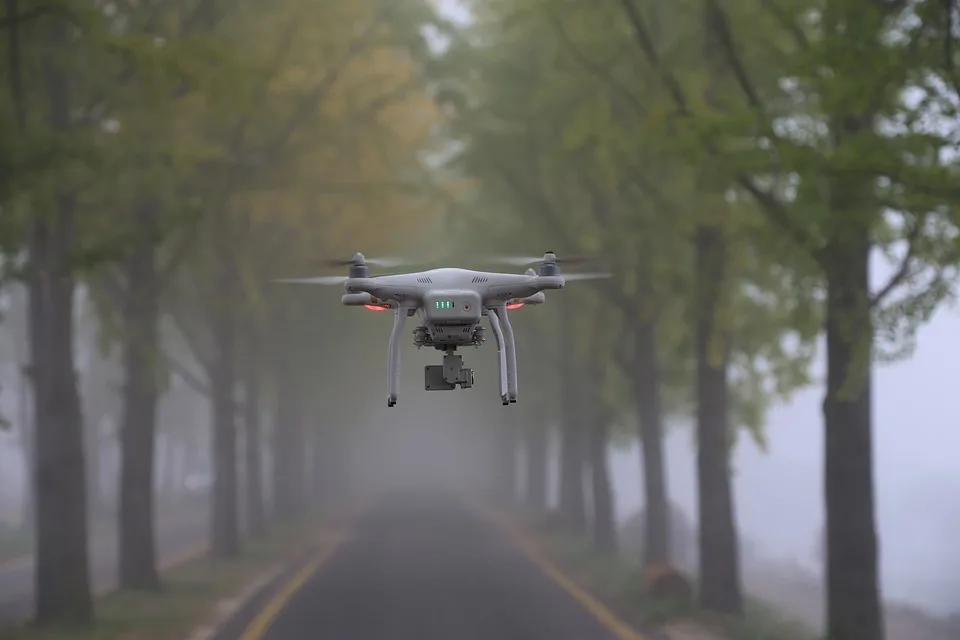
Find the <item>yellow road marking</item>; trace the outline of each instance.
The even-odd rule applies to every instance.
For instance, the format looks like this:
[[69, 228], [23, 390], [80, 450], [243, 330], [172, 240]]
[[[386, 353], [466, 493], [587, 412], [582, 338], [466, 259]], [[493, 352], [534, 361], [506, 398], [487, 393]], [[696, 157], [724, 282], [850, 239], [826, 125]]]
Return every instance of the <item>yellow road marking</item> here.
[[327, 548], [310, 562], [288, 582], [280, 592], [263, 608], [245, 630], [240, 640], [260, 640], [267, 632], [270, 626], [285, 607], [287, 607], [293, 598], [317, 572], [347, 538], [346, 534], [335, 534], [335, 538]]
[[535, 564], [539, 570], [561, 588], [586, 610], [593, 615], [599, 623], [619, 640], [647, 640], [608, 608], [577, 585], [538, 550], [535, 544], [503, 517], [486, 509], [480, 508], [479, 513], [497, 524], [514, 542], [527, 558]]

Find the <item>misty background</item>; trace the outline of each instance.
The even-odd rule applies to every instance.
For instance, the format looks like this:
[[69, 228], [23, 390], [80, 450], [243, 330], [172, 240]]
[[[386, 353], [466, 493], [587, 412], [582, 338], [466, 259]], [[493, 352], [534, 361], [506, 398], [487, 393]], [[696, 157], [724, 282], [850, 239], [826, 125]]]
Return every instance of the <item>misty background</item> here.
[[[550, 321], [563, 312], [565, 292], [550, 293], [545, 306], [525, 308], [512, 315], [518, 334], [520, 404], [504, 409], [498, 402], [496, 351], [491, 339], [480, 351], [464, 350], [464, 366], [476, 369], [476, 387], [439, 394], [422, 391], [423, 365], [439, 363], [440, 355], [432, 350], [417, 352], [410, 343], [411, 321], [404, 331], [399, 406], [385, 407], [387, 342], [392, 314], [341, 307], [338, 288], [305, 288], [295, 292], [316, 309], [316, 338], [303, 348], [317, 356], [308, 380], [309, 428], [346, 441], [338, 459], [323, 462], [346, 470], [347, 485], [362, 491], [404, 486], [472, 490], [496, 480], [497, 440], [490, 431], [502, 427], [513, 432], [522, 486], [522, 426], [536, 423], [549, 428], [555, 438], [561, 390], [544, 372], [553, 365], [545, 361], [565, 347]], [[960, 315], [944, 307], [920, 329], [916, 351], [903, 361], [877, 367], [873, 398], [876, 456], [877, 513], [883, 597], [942, 616], [960, 614], [960, 554], [954, 541], [960, 532], [960, 481], [957, 385]], [[766, 447], [760, 447], [741, 432], [734, 456], [735, 511], [741, 539], [746, 590], [770, 596], [764, 576], [775, 575], [781, 583], [794, 579], [813, 595], [795, 609], [815, 621], [822, 619], [821, 534], [824, 520], [822, 386], [812, 385], [795, 393], [790, 403], [775, 406], [764, 418]], [[526, 237], [506, 239], [496, 211], [474, 212], [459, 231], [446, 233], [426, 213], [413, 224], [371, 197], [340, 209], [335, 203], [326, 212], [336, 223], [312, 221], [316, 235], [300, 242], [298, 270], [314, 252], [341, 255], [401, 248], [407, 254], [443, 247], [449, 257], [514, 250], [538, 255], [554, 246], [548, 225], [525, 227]], [[156, 483], [159, 496], [197, 496], [197, 504], [206, 506], [214, 456], [211, 451], [212, 406], [200, 387], [204, 371], [174, 327], [164, 327], [161, 347], [173, 373], [160, 401]], [[116, 434], [121, 409], [118, 391], [122, 378], [115, 351], [107, 356], [101, 348], [103, 330], [82, 289], [78, 293], [76, 355], [85, 419], [87, 463], [92, 474], [93, 510], [106, 511], [105, 521], [115, 521], [119, 450]], [[23, 295], [18, 286], [0, 295], [5, 320], [0, 325], [0, 413], [15, 427], [0, 432], [0, 520], [15, 525], [22, 520], [26, 478], [18, 424], [28, 423], [20, 370], [27, 357]], [[666, 465], [669, 497], [690, 522], [697, 518], [696, 458], [691, 421], [667, 414]], [[640, 457], [633, 424], [621, 424], [608, 453], [617, 521], [626, 524], [643, 507]], [[558, 504], [558, 442], [553, 441], [548, 487], [553, 505]], [[462, 23], [464, 14], [450, 1], [439, 3], [446, 17]], [[262, 459], [265, 494], [271, 495], [271, 454]], [[890, 268], [877, 260], [873, 275], [876, 285], [889, 279]], [[318, 172], [312, 157], [303, 163], [310, 182]], [[442, 165], [444, 148], [421, 151]], [[292, 213], [288, 226], [295, 230], [308, 218]], [[822, 356], [813, 365], [814, 379], [822, 374]], [[444, 266], [471, 266], [451, 257]], [[797, 588], [784, 597], [798, 603]], [[539, 333], [551, 340], [535, 344]]]
[[[944, 616], [958, 611], [960, 552], [955, 541], [960, 529], [960, 469], [956, 463], [960, 432], [957, 428], [957, 381], [960, 377], [960, 315], [946, 307], [921, 331], [912, 358], [879, 368], [875, 397], [878, 506], [884, 596]], [[522, 403], [506, 410], [496, 399], [496, 351], [493, 345], [463, 352], [465, 365], [476, 369], [475, 389], [433, 394], [422, 390], [422, 367], [438, 359], [435, 351], [418, 351], [406, 342], [402, 350], [401, 398], [397, 407], [387, 409], [383, 400], [389, 315], [339, 307], [338, 292], [307, 290], [303, 293], [328, 307], [334, 324], [351, 323], [341, 342], [353, 352], [337, 358], [331, 369], [345, 387], [343, 411], [355, 426], [351, 435], [358, 464], [349, 465], [356, 484], [371, 487], [407, 482], [426, 484], [458, 478], [469, 485], [489, 475], [484, 456], [478, 455], [489, 439], [485, 434], [491, 417], [538, 401], [530, 392], [530, 365], [537, 352], [517, 336]], [[819, 423], [822, 388], [816, 384], [797, 393], [792, 401], [774, 407], [768, 416], [765, 451], [745, 435], [740, 438], [734, 458], [737, 518], [749, 559], [777, 561], [819, 577], [818, 537], [822, 523], [822, 430]], [[696, 516], [695, 452], [690, 425], [674, 420], [670, 426], [667, 447], [670, 497], [693, 522]], [[609, 450], [617, 519], [622, 524], [643, 505], [637, 440], [621, 436]], [[15, 430], [0, 431], [0, 516], [9, 521], [19, 520], [24, 488], [23, 463]], [[16, 323], [12, 321], [0, 326], [3, 359], [0, 402], [4, 416], [15, 423], [20, 415]], [[173, 420], [206, 426], [210, 413], [208, 402], [179, 380], [178, 392], [164, 396], [160, 431]], [[110, 431], [119, 404], [103, 422], [99, 472], [103, 489], [115, 485], [118, 450]], [[549, 304], [513, 314], [520, 329], [535, 326], [538, 317], [560, 312]], [[88, 326], [85, 340], [78, 345], [80, 367], [89, 362], [98, 347]], [[554, 441], [549, 488], [552, 503], [557, 504], [557, 446]], [[157, 469], [165, 469], [163, 439], [161, 433]], [[207, 446], [209, 438], [197, 427], [197, 447]], [[181, 473], [195, 481], [199, 474]]]

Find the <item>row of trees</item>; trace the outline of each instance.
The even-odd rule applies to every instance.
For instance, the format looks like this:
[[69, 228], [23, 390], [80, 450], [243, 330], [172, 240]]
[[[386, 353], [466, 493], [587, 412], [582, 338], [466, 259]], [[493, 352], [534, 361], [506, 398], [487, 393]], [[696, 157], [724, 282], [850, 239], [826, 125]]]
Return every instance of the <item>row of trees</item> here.
[[[762, 442], [764, 408], [810, 381], [809, 369], [819, 337], [825, 336], [826, 378], [824, 382], [827, 638], [883, 638], [873, 477], [871, 383], [874, 362], [907, 354], [916, 329], [949, 294], [958, 259], [958, 236], [960, 75], [956, 48], [960, 11], [955, 3], [845, 0], [679, 0], [669, 3], [640, 0], [499, 0], [467, 3], [473, 17], [443, 58], [444, 103], [452, 114], [448, 133], [461, 144], [449, 169], [472, 177], [478, 187], [464, 203], [464, 220], [496, 221], [492, 240], [535, 254], [552, 248], [603, 253], [618, 277], [583, 292], [566, 291], [554, 314], [538, 314], [524, 344], [547, 340], [540, 358], [524, 358], [524, 368], [543, 366], [536, 377], [559, 374], [561, 457], [560, 505], [568, 522], [579, 531], [588, 529], [582, 473], [592, 469], [592, 533], [600, 549], [616, 546], [605, 454], [611, 428], [627, 413], [635, 417], [642, 453], [646, 564], [668, 563], [671, 556], [663, 439], [665, 416], [692, 416], [698, 442], [700, 599], [706, 609], [733, 614], [743, 613], [729, 450], [743, 428]], [[534, 505], [544, 506], [544, 419], [531, 415], [527, 435], [528, 492]], [[889, 276], [874, 273], [880, 255], [889, 258]]]
[[[338, 356], [338, 323], [320, 315], [329, 308], [265, 285], [269, 278], [317, 268], [312, 256], [362, 241], [365, 251], [377, 252], [407, 238], [388, 231], [399, 219], [430, 223], [437, 210], [437, 190], [426, 181], [422, 153], [429, 149], [436, 112], [426, 91], [424, 26], [435, 21], [429, 4], [416, 0], [319, 3], [283, 0], [265, 7], [241, 0], [200, 0], [99, 3], [8, 0], [0, 25], [4, 56], [0, 102], [0, 236], [7, 287], [25, 287], [29, 297], [29, 371], [33, 401], [33, 481], [37, 619], [41, 624], [93, 620], [87, 538], [88, 506], [82, 406], [75, 359], [76, 291], [81, 287], [94, 302], [105, 346], [116, 351], [122, 368], [119, 493], [119, 583], [122, 588], [158, 588], [153, 486], [158, 403], [174, 371], [210, 399], [214, 480], [210, 537], [210, 553], [229, 558], [241, 552], [238, 500], [238, 426], [244, 429], [248, 531], [257, 535], [266, 525], [265, 503], [279, 519], [294, 516], [304, 508], [308, 435], [327, 460], [332, 425], [315, 425], [318, 405], [327, 395], [314, 392], [325, 363]], [[264, 499], [261, 465], [267, 425], [274, 467], [272, 502]]]

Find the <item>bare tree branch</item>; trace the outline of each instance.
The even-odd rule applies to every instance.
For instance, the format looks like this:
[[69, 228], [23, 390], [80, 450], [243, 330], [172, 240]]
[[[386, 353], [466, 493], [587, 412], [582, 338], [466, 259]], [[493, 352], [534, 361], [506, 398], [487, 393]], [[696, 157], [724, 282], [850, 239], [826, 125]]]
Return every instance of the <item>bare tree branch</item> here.
[[273, 158], [288, 142], [305, 120], [318, 109], [337, 83], [346, 67], [363, 51], [376, 33], [377, 28], [382, 24], [383, 19], [389, 15], [392, 5], [387, 2], [382, 4], [370, 22], [350, 44], [333, 65], [327, 68], [325, 74], [309, 93], [300, 100], [293, 115], [282, 127], [279, 134], [268, 146], [265, 156]]
[[610, 66], [611, 62], [603, 63], [597, 63], [584, 54], [568, 35], [560, 18], [553, 11], [549, 11], [548, 15], [552, 26], [560, 41], [586, 71], [619, 93], [639, 115], [649, 112], [647, 108], [633, 92], [615, 79], [606, 69]]
[[794, 18], [787, 13], [777, 2], [777, 0], [761, 0], [761, 6], [765, 8], [769, 13], [778, 19], [782, 27], [792, 35], [798, 46], [802, 51], [808, 51], [810, 48], [810, 40], [797, 23]]
[[207, 371], [211, 371], [213, 368], [214, 358], [201, 343], [201, 340], [190, 331], [188, 327], [189, 323], [186, 319], [181, 309], [175, 304], [169, 304], [166, 309], [167, 315], [176, 329], [199, 364]]
[[[562, 243], [567, 246], [575, 246], [575, 241], [572, 235], [564, 228], [549, 201], [540, 193], [534, 193], [517, 180], [513, 172], [497, 163], [493, 168], [504, 182], [518, 195], [529, 203], [534, 211], [538, 213], [543, 223], [559, 236]], [[626, 314], [633, 313], [632, 298], [624, 296], [607, 281], [601, 280], [596, 283], [605, 294], [611, 297], [616, 305]]]
[[724, 54], [725, 59], [749, 105], [754, 109], [764, 129], [769, 129], [769, 122], [765, 114], [765, 108], [755, 87], [749, 77], [733, 38], [728, 18], [726, 13], [721, 6], [719, 0], [705, 0], [708, 17], [709, 28]]
[[194, 391], [203, 396], [209, 398], [211, 391], [209, 385], [198, 375], [193, 373], [187, 366], [168, 353], [164, 355], [164, 360], [169, 369], [175, 373], [189, 385]]
[[[820, 262], [820, 252], [813, 242], [811, 237], [792, 218], [786, 206], [773, 194], [760, 188], [753, 177], [746, 173], [740, 171], [736, 176], [736, 183], [753, 197], [762, 210], [773, 223], [790, 236], [793, 241], [810, 252]], [[634, 0], [620, 0], [631, 25], [637, 41], [649, 64], [658, 72], [674, 103], [679, 115], [683, 117], [694, 117], [688, 106], [688, 100], [678, 80], [669, 70], [664, 68], [647, 27]], [[705, 142], [706, 152], [714, 159], [722, 157], [722, 152], [709, 140]], [[748, 80], [744, 71], [744, 81]], [[745, 86], [752, 87], [747, 81]]]
[[667, 89], [681, 114], [685, 116], [689, 116], [688, 100], [677, 78], [662, 63], [653, 40], [642, 16], [634, 0], [620, 0], [621, 5], [624, 9], [631, 25], [636, 39], [641, 49], [655, 71], [661, 76], [661, 80]]
[[895, 290], [912, 275], [914, 261], [917, 251], [917, 242], [922, 232], [928, 216], [924, 214], [915, 218], [909, 227], [904, 240], [907, 244], [907, 250], [898, 268], [883, 287], [882, 287], [872, 296], [869, 304], [871, 308], [877, 308]]
[[191, 250], [195, 248], [195, 241], [197, 236], [188, 229], [184, 231], [181, 235], [180, 241], [174, 246], [171, 254], [167, 259], [165, 264], [161, 267], [158, 279], [160, 283], [165, 284], [169, 282], [178, 269], [190, 254]]

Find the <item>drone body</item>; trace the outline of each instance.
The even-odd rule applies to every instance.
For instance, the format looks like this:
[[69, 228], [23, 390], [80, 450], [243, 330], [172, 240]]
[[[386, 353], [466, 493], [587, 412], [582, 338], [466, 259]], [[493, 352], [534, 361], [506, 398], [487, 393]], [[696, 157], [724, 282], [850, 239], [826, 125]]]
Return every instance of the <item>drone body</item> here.
[[[388, 350], [388, 406], [395, 406], [398, 395], [400, 350], [402, 334], [407, 318], [417, 316], [420, 323], [413, 331], [414, 343], [418, 348], [431, 347], [444, 352], [443, 364], [425, 367], [425, 390], [448, 390], [473, 387], [473, 370], [462, 368], [462, 357], [455, 353], [459, 347], [483, 345], [486, 332], [481, 323], [486, 318], [495, 337], [499, 358], [500, 398], [504, 406], [517, 401], [516, 343], [509, 317], [509, 310], [528, 304], [540, 304], [546, 299], [542, 291], [562, 289], [569, 278], [560, 274], [555, 253], [546, 252], [537, 271], [529, 268], [525, 274], [496, 273], [455, 268], [442, 268], [412, 273], [372, 276], [363, 255], [358, 253], [351, 259], [349, 275], [344, 278], [308, 278], [283, 281], [322, 284], [343, 284], [342, 303], [347, 306], [361, 306], [375, 310], [393, 310], [394, 320]], [[573, 279], [588, 279], [606, 274], [573, 274]]]

